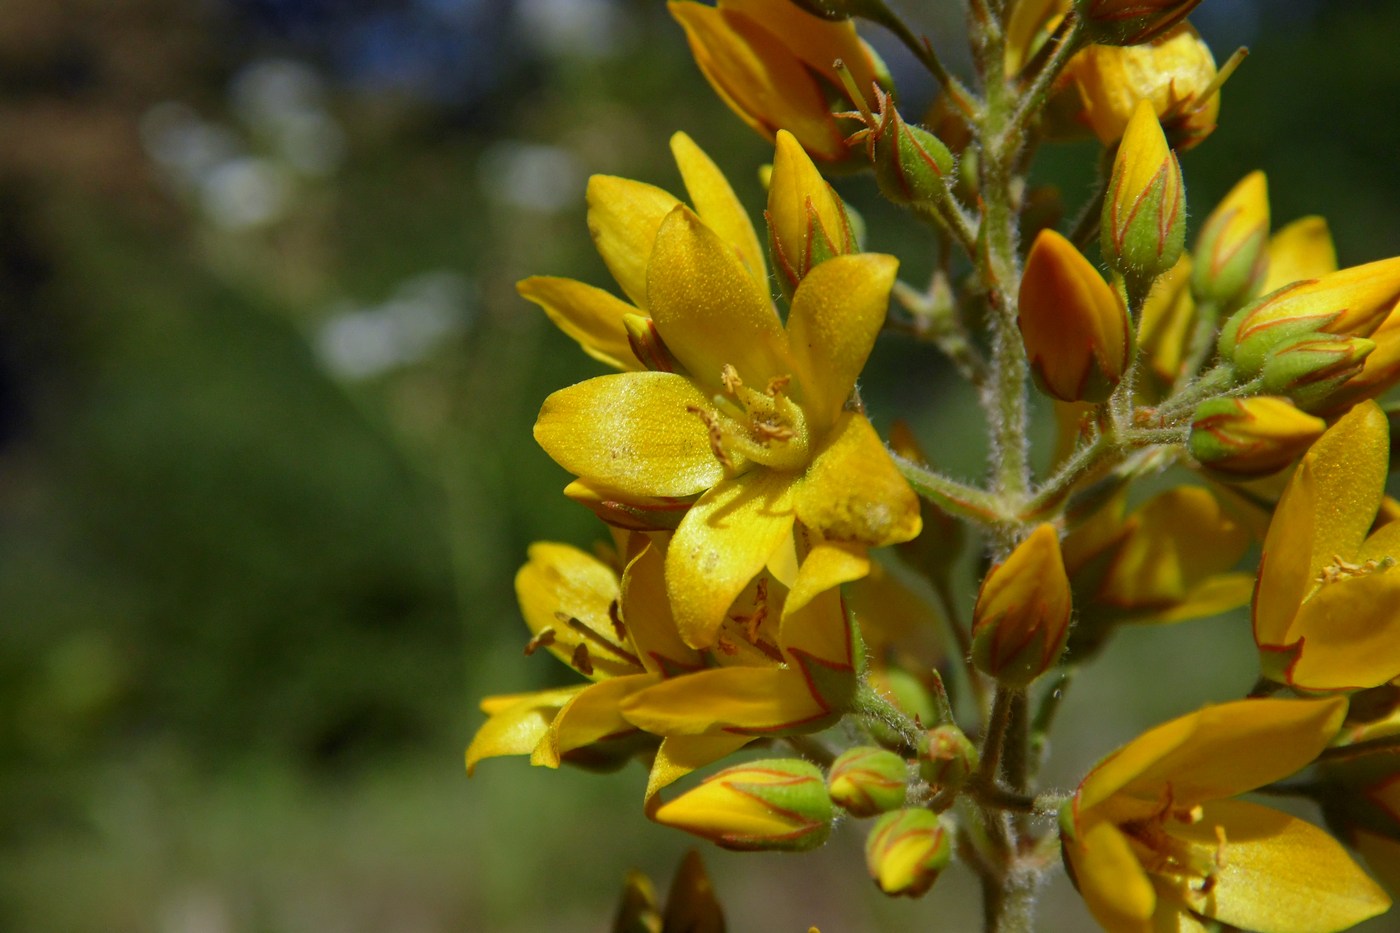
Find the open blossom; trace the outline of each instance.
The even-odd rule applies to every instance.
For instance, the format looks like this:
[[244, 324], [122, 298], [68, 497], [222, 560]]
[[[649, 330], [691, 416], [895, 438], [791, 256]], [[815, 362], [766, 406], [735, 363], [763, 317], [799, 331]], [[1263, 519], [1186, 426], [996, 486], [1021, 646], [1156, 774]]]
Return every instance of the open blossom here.
[[679, 365], [677, 371], [627, 372], [599, 377], [556, 392], [545, 401], [535, 428], [535, 439], [563, 467], [587, 482], [612, 491], [619, 500], [699, 496], [680, 521], [668, 551], [666, 584], [678, 628], [687, 643], [700, 649], [713, 644], [727, 608], [791, 537], [796, 521], [818, 536], [813, 555], [804, 562], [803, 592], [813, 593], [865, 574], [865, 548], [910, 540], [921, 528], [917, 501], [864, 415], [845, 406], [882, 325], [897, 265], [892, 257], [875, 254], [839, 255], [811, 268], [795, 290], [786, 322], [740, 255], [690, 208], [678, 204], [661, 221], [646, 257], [646, 305], [659, 339]]
[[1311, 824], [1280, 811], [1231, 798], [1292, 775], [1312, 762], [1338, 731], [1347, 705], [1338, 699], [1320, 701], [1263, 699], [1238, 701], [1205, 708], [1148, 731], [1103, 760], [1086, 777], [1062, 813], [1062, 846], [1071, 875], [1095, 918], [1109, 933], [1148, 933], [1164, 929], [1204, 931], [1208, 920], [1269, 933], [1322, 933], [1344, 929], [1388, 909], [1390, 900], [1331, 836]]
[[1316, 442], [1301, 462], [1279, 502], [1264, 543], [1254, 603], [1253, 628], [1265, 676], [1310, 691], [1345, 691], [1377, 686], [1400, 676], [1400, 573], [1393, 568], [1400, 551], [1400, 524], [1391, 522], [1370, 533], [1384, 496], [1389, 450], [1388, 426], [1384, 413], [1372, 402], [1361, 403], [1344, 416]]

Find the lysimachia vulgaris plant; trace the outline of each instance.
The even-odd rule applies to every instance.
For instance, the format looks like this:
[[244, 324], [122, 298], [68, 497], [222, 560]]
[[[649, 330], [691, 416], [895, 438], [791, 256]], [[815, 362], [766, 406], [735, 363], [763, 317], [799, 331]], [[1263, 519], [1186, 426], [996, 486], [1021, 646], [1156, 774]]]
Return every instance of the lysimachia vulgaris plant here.
[[[1095, 921], [1114, 933], [1227, 930], [1312, 933], [1341, 930], [1388, 911], [1400, 865], [1400, 504], [1386, 497], [1390, 420], [1375, 399], [1400, 380], [1400, 257], [1339, 268], [1325, 221], [1312, 217], [1273, 227], [1265, 174], [1252, 170], [1212, 209], [1189, 225], [1180, 152], [1209, 144], [1239, 52], [1220, 66], [1186, 18], [1200, 0], [967, 0], [972, 78], [959, 77], [881, 0], [672, 0], [669, 5], [704, 76], [727, 105], [774, 146], [761, 228], [699, 144], [680, 132], [670, 142], [684, 191], [603, 175], [587, 185], [588, 228], [617, 289], [538, 275], [518, 288], [605, 370], [544, 400], [533, 434], [572, 479], [564, 493], [602, 519], [606, 546], [535, 543], [515, 582], [533, 653], [554, 655], [577, 675], [564, 687], [486, 699], [466, 767], [503, 754], [610, 771], [640, 761], [644, 817], [732, 850], [807, 851], [847, 835], [879, 893], [917, 899], [958, 861], [980, 882], [986, 930], [1033, 930], [1038, 889], [1063, 869]], [[1211, 617], [1249, 606], [1259, 665], [1239, 674], [1240, 695], [1204, 706], [1182, 691], [1180, 715], [1079, 768], [1077, 785], [1049, 787], [1040, 778], [1064, 694], [1125, 627]], [[946, 355], [980, 401], [990, 454], [986, 474], [969, 480], [938, 471], [924, 452], [947, 446], [897, 421], [882, 439], [856, 385], [884, 330]], [[927, 288], [902, 281], [896, 256], [865, 250], [863, 223], [827, 179], [854, 188], [865, 170], [882, 196], [917, 218], [937, 267]], [[615, 930], [723, 930], [724, 920], [697, 855], [688, 856], [665, 908], [644, 877], [629, 878]], [[1065, 196], [1027, 183], [1036, 152], [1073, 135], [1101, 145], [1098, 184], [1067, 220], [1054, 208]], [[856, 30], [890, 31], [930, 73], [941, 93], [928, 114], [909, 113], [884, 66]], [[1055, 415], [1059, 441], [1041, 468], [1028, 443], [1032, 407]], [[1291, 811], [1240, 799], [1254, 793], [1296, 798]]]

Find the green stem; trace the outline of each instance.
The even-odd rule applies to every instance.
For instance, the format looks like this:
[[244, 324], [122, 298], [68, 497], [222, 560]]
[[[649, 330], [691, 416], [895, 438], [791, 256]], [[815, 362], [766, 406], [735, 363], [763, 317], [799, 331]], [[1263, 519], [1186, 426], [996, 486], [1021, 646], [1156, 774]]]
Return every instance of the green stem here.
[[986, 686], [981, 674], [971, 663], [971, 638], [969, 630], [964, 625], [954, 599], [946, 574], [941, 574], [931, 581], [948, 629], [958, 648], [959, 661], [980, 718], [985, 720], [987, 713], [987, 699]]
[[984, 491], [948, 478], [930, 469], [896, 454], [891, 457], [902, 474], [918, 494], [948, 514], [985, 527], [990, 527], [1006, 519], [996, 498]]
[[922, 731], [915, 722], [881, 695], [868, 683], [863, 681], [858, 688], [851, 711], [859, 717], [876, 720], [897, 732], [906, 746], [905, 752], [912, 754], [916, 753], [920, 741], [923, 737]]
[[1017, 696], [1023, 696], [1023, 691], [999, 684], [994, 695], [992, 709], [982, 743], [978, 773], [979, 780], [986, 784], [994, 784], [998, 781], [1007, 734], [1014, 714]]
[[1049, 734], [1064, 697], [1073, 681], [1078, 668], [1071, 666], [1066, 666], [1059, 672], [1053, 684], [1042, 696], [1031, 725], [1031, 767], [1034, 773], [1042, 765], [1049, 743]]
[[1085, 33], [1083, 21], [1072, 11], [1062, 20], [1054, 35], [1047, 41], [1055, 48], [1049, 58], [1036, 74], [1030, 85], [1022, 95], [1008, 127], [1009, 131], [1018, 135], [1022, 134], [1029, 123], [1044, 106], [1056, 80], [1074, 55], [1082, 47]]

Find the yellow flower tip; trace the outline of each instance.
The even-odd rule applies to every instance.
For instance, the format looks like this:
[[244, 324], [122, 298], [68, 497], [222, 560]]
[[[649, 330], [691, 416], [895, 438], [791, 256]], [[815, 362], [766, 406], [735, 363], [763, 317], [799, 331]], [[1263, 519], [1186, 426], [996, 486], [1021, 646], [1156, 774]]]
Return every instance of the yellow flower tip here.
[[1195, 247], [1192, 288], [1199, 299], [1212, 301], [1220, 310], [1229, 313], [1256, 294], [1265, 275], [1270, 217], [1266, 177], [1263, 172], [1255, 171], [1236, 184], [1205, 221]]
[[1184, 187], [1176, 155], [1170, 149], [1155, 112], [1148, 100], [1138, 102], [1120, 144], [1103, 208], [1101, 246], [1107, 262], [1130, 282], [1147, 282], [1171, 269], [1183, 251], [1185, 227]]
[[937, 814], [925, 809], [907, 809], [885, 814], [874, 824], [866, 841], [866, 862], [870, 875], [882, 892], [890, 896], [919, 897], [928, 891], [951, 860], [952, 846], [950, 836]]
[[794, 759], [774, 759], [753, 762], [723, 770], [675, 799], [660, 805], [651, 815], [654, 821], [709, 839], [724, 848], [743, 851], [769, 850], [804, 851], [820, 846], [828, 838], [834, 813], [821, 771], [814, 764]]
[[1337, 270], [1336, 252], [1326, 220], [1318, 216], [1308, 216], [1292, 222], [1271, 236], [1267, 249], [1267, 272], [1263, 283], [1259, 290], [1261, 294], [1269, 294], [1284, 286], [1300, 280], [1320, 278]]
[[972, 660], [979, 669], [1009, 686], [1024, 687], [1056, 664], [1068, 637], [1071, 608], [1070, 588], [1055, 527], [1047, 523], [1037, 527], [1001, 564], [994, 566], [983, 580], [974, 611], [972, 635]]
[[839, 197], [825, 180], [795, 137], [786, 130], [779, 130], [769, 188], [768, 211], [770, 255], [789, 295], [811, 268], [827, 258], [856, 251], [855, 240], [845, 208]]
[[1063, 401], [1104, 401], [1121, 379], [1131, 356], [1129, 322], [1122, 302], [1089, 261], [1065, 237], [1050, 229], [1040, 231], [1030, 250], [1020, 288], [1018, 323], [1029, 359], [1038, 383], [1049, 394]]
[[1280, 470], [1302, 454], [1326, 430], [1326, 421], [1302, 411], [1285, 397], [1259, 396], [1245, 399], [1213, 399], [1199, 405], [1194, 414], [1187, 446], [1196, 460], [1212, 470], [1234, 477], [1260, 476]]

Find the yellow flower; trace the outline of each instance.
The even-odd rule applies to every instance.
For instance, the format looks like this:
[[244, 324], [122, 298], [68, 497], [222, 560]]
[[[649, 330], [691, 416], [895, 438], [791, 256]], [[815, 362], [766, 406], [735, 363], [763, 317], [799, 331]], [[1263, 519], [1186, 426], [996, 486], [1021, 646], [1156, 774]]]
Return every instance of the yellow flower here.
[[1254, 603], [1253, 628], [1265, 676], [1308, 691], [1347, 691], [1376, 686], [1400, 676], [1400, 574], [1392, 569], [1400, 549], [1400, 524], [1390, 522], [1368, 536], [1384, 495], [1389, 446], [1386, 416], [1373, 402], [1363, 402], [1344, 416], [1316, 442], [1297, 468], [1275, 511], [1263, 548]]
[[1186, 362], [1183, 358], [1197, 318], [1197, 308], [1191, 292], [1192, 264], [1191, 256], [1184, 252], [1175, 265], [1157, 279], [1140, 312], [1136, 336], [1141, 357], [1162, 387], [1172, 386]]
[[882, 63], [856, 33], [852, 22], [829, 22], [808, 13], [792, 3], [769, 0], [720, 0], [716, 6], [685, 0], [673, 0], [667, 6], [685, 30], [697, 64], [718, 95], [748, 125], [772, 140], [779, 129], [788, 129], [814, 158], [828, 162], [845, 161], [850, 151], [828, 101], [832, 92], [845, 92], [832, 62], [844, 61], [862, 94], [869, 94], [873, 86], [890, 84]]
[[[627, 328], [629, 318], [647, 324], [646, 276], [653, 243], [662, 221], [681, 201], [661, 189], [641, 182], [599, 174], [590, 179], [587, 192], [589, 229], [600, 255], [631, 304], [606, 291], [575, 280], [539, 275], [522, 280], [516, 287], [522, 296], [539, 305], [563, 332], [578, 342], [589, 355], [616, 369], [631, 370], [658, 368], [653, 360], [639, 358]], [[747, 273], [766, 287], [767, 271], [760, 243], [749, 218], [725, 177], [708, 157], [686, 134], [677, 132], [669, 142], [697, 217], [735, 252]]]
[[1300, 280], [1320, 278], [1337, 270], [1335, 250], [1325, 218], [1311, 215], [1289, 223], [1270, 238], [1267, 250], [1266, 275], [1259, 294], [1269, 294], [1284, 286]]
[[1185, 226], [1185, 207], [1182, 175], [1176, 155], [1168, 146], [1157, 118], [1147, 102], [1140, 101], [1125, 132], [1115, 159], [1110, 184], [1105, 197], [1102, 216], [1101, 248], [1107, 262], [1132, 284], [1136, 281], [1148, 281], [1172, 268], [1183, 251]]
[[973, 616], [971, 658], [978, 668], [1006, 684], [1022, 688], [1056, 664], [1067, 640], [1072, 606], [1069, 582], [1064, 568], [1057, 532], [1051, 524], [1041, 524], [1002, 561], [991, 569], [982, 582]]
[[1319, 701], [1264, 699], [1239, 701], [1206, 708], [1148, 731], [1099, 763], [1084, 780], [1061, 816], [1063, 849], [1071, 875], [1094, 917], [1109, 933], [1148, 933], [1163, 929], [1205, 931], [1208, 919], [1230, 926], [1281, 933], [1324, 933], [1343, 929], [1386, 910], [1391, 901], [1328, 834], [1306, 822], [1276, 810], [1230, 798], [1291, 775], [1312, 762], [1340, 728], [1346, 705], [1341, 699]]
[[1184, 151], [1203, 141], [1215, 128], [1221, 100], [1218, 88], [1202, 101], [1201, 96], [1216, 80], [1216, 66], [1209, 49], [1189, 23], [1182, 23], [1146, 44], [1127, 47], [1091, 45], [1073, 58], [1066, 70], [1080, 91], [1084, 106], [1083, 117], [1104, 145], [1110, 145], [1124, 135], [1139, 101], [1147, 101], [1175, 148]]
[[1018, 324], [1037, 383], [1050, 395], [1064, 401], [1104, 401], [1122, 378], [1132, 353], [1127, 313], [1116, 293], [1068, 239], [1048, 228], [1037, 235], [1028, 256], [1020, 287]]
[[[536, 441], [563, 467], [585, 481], [629, 498], [700, 496], [678, 524], [668, 554], [666, 583], [679, 631], [692, 647], [710, 647], [729, 606], [791, 535], [796, 520], [819, 536], [817, 549], [851, 550], [853, 560], [864, 561], [864, 548], [910, 540], [921, 528], [917, 502], [864, 415], [844, 407], [883, 322], [897, 264], [889, 255], [841, 255], [813, 267], [796, 290], [785, 326], [766, 292], [729, 245], [688, 208], [677, 205], [659, 226], [647, 265], [647, 306], [659, 335], [685, 372], [628, 372], [596, 378], [554, 393], [545, 401], [535, 428]], [[805, 563], [820, 578], [807, 588], [814, 593], [832, 585], [820, 560]]]

